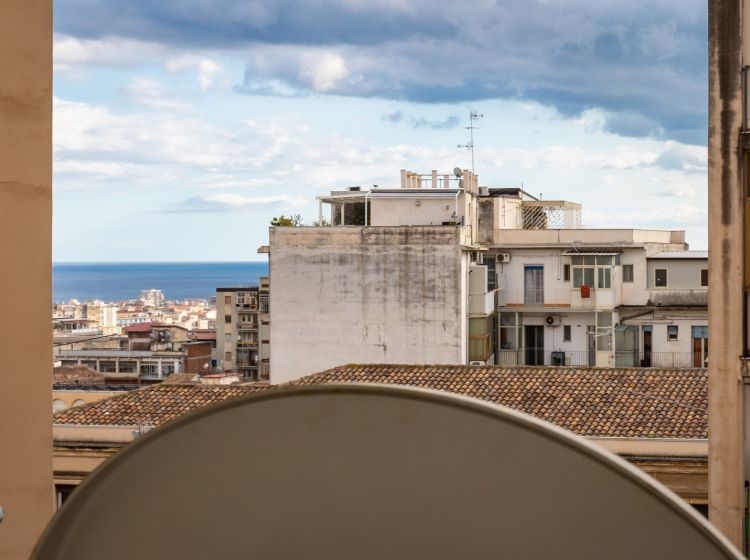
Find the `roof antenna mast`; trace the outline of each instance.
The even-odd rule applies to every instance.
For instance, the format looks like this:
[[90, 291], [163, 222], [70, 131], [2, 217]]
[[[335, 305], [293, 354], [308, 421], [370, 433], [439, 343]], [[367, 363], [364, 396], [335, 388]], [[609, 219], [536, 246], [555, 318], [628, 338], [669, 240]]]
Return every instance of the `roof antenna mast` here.
[[467, 149], [471, 151], [472, 169], [472, 174], [475, 174], [474, 146], [474, 142], [473, 133], [474, 129], [479, 128], [475, 126], [474, 122], [485, 115], [481, 114], [474, 110], [470, 110], [469, 117], [470, 121], [469, 126], [465, 127], [466, 129], [470, 131], [470, 139], [469, 143], [465, 144], [459, 144], [458, 147], [459, 148]]

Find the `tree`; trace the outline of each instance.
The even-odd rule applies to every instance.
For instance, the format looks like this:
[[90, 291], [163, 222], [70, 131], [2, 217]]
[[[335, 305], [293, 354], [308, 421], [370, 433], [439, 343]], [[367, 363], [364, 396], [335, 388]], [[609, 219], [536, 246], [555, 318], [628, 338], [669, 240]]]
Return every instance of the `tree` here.
[[282, 215], [273, 218], [270, 223], [273, 226], [290, 227], [294, 227], [301, 226], [303, 221], [301, 215], [297, 214], [288, 216]]

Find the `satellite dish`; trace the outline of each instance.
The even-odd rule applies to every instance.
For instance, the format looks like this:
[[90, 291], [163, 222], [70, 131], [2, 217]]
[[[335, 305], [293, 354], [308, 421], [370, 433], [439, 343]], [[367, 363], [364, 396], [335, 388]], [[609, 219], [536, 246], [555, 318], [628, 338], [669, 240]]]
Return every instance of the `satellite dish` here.
[[453, 171], [456, 178], [461, 178], [463, 174], [463, 172], [459, 167], [455, 167]]
[[[142, 435], [99, 467], [73, 494], [50, 523], [31, 557], [35, 560], [95, 560], [245, 558], [289, 560], [303, 558], [375, 560], [385, 558], [477, 559], [489, 558], [651, 560], [670, 558], [712, 560], [742, 558], [718, 531], [657, 482], [624, 461], [581, 438], [529, 416], [484, 402], [435, 391], [372, 385], [320, 385], [258, 392], [201, 409]], [[248, 437], [247, 426], [264, 426]], [[132, 537], [123, 539], [123, 527]]]

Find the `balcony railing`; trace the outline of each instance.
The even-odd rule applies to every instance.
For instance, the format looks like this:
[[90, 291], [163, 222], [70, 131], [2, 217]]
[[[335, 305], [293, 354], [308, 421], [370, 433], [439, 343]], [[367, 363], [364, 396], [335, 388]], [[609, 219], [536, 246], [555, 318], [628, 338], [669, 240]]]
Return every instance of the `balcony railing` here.
[[707, 361], [699, 353], [687, 352], [651, 352], [617, 351], [615, 354], [615, 363], [616, 367], [643, 367], [666, 368], [694, 368], [707, 367]]
[[501, 294], [498, 300], [500, 306], [511, 307], [540, 308], [538, 309], [551, 308], [593, 309], [613, 309], [615, 306], [614, 289], [596, 289], [592, 287], [589, 290], [589, 297], [583, 297], [580, 289], [560, 288], [522, 288], [501, 290]]
[[496, 308], [496, 291], [492, 291], [484, 294], [473, 294], [469, 296], [469, 314], [487, 315], [493, 313]]
[[[502, 349], [497, 351], [495, 357], [495, 363], [502, 366], [531, 365], [589, 367], [595, 367], [597, 352], [590, 350], [562, 351], [546, 350], [542, 348], [519, 348], [517, 349]], [[691, 352], [649, 352], [618, 351], [611, 353], [614, 367], [633, 368], [661, 368], [688, 369], [700, 367], [707, 367], [707, 363], [699, 354]]]

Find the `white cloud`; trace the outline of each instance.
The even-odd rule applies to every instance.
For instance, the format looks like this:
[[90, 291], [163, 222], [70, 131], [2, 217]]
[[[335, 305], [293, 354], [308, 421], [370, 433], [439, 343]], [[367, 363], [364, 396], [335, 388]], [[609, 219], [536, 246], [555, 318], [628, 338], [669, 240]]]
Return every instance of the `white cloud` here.
[[155, 109], [177, 110], [181, 111], [192, 110], [192, 105], [182, 100], [178, 99], [175, 95], [169, 94], [159, 82], [145, 77], [135, 77], [128, 85], [126, 89], [135, 101], [142, 104]]
[[314, 91], [321, 92], [326, 92], [334, 89], [338, 86], [339, 82], [345, 78], [348, 73], [344, 59], [338, 54], [331, 52], [323, 52], [321, 53], [306, 53], [301, 57], [299, 77], [301, 81], [311, 86]]
[[82, 39], [65, 35], [55, 34], [53, 47], [54, 71], [70, 75], [80, 75], [88, 67], [103, 67], [130, 68], [138, 66], [167, 52], [168, 48], [157, 43], [119, 37], [106, 37], [98, 39]]
[[222, 65], [210, 58], [187, 54], [167, 60], [165, 67], [170, 72], [177, 72], [188, 69], [195, 69], [197, 73], [197, 79], [201, 89], [206, 90], [210, 88], [214, 84], [223, 71]]

